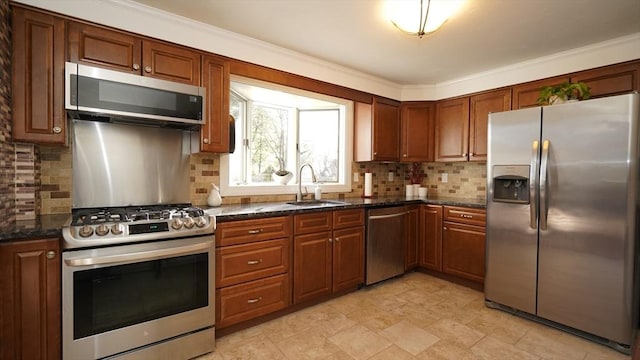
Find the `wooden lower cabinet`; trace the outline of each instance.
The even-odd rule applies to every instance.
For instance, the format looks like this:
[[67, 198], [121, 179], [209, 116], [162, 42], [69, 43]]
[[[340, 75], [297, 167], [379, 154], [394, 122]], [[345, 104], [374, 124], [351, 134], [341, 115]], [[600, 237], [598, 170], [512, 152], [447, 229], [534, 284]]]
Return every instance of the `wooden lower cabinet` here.
[[286, 308], [289, 304], [290, 294], [288, 273], [270, 277], [220, 289], [216, 293], [216, 326], [222, 328], [237, 323], [255, 318], [279, 310]]
[[480, 283], [483, 283], [485, 270], [485, 249], [486, 233], [485, 228], [486, 218], [486, 214], [484, 209], [444, 206], [444, 217], [442, 236], [442, 272], [460, 277]]
[[427, 269], [438, 271], [442, 271], [442, 230], [443, 208], [439, 205], [422, 205], [419, 212], [420, 220], [419, 243], [419, 265]]
[[291, 216], [245, 220], [219, 223], [216, 232], [216, 327], [220, 329], [286, 308], [291, 304], [290, 264], [291, 254]]
[[[334, 292], [355, 288], [364, 282], [364, 209], [352, 209], [327, 212], [294, 215], [294, 244], [293, 303], [297, 304], [326, 296]], [[334, 230], [306, 233], [312, 229], [327, 229]]]
[[364, 258], [363, 254], [364, 246], [364, 229], [361, 227], [352, 228], [337, 230], [333, 232], [333, 264], [332, 290], [335, 292], [355, 288], [364, 281]]
[[328, 294], [332, 292], [332, 236], [331, 232], [322, 232], [295, 236], [294, 241], [294, 251], [293, 302], [296, 304]]
[[46, 359], [53, 360], [61, 358], [61, 281], [60, 242], [58, 238], [10, 242], [0, 244], [0, 274], [1, 304], [0, 323], [2, 346], [0, 346], [0, 359], [12, 360], [29, 359]]
[[417, 206], [411, 206], [407, 208], [406, 227], [406, 233], [405, 272], [418, 266], [419, 262], [419, 236], [420, 230], [419, 226], [420, 208]]

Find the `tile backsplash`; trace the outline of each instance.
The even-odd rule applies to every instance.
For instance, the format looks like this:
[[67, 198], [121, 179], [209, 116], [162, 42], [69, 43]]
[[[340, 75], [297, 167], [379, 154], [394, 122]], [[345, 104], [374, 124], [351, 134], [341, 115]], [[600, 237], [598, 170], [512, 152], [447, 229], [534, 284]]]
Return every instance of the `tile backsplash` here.
[[[71, 151], [69, 147], [39, 146], [38, 159], [40, 164], [39, 185], [39, 214], [50, 214], [67, 213], [71, 212], [72, 168]], [[461, 163], [423, 163], [422, 167], [426, 175], [421, 185], [429, 187], [429, 196], [440, 196], [485, 199], [486, 163], [463, 162]], [[404, 185], [408, 183], [407, 177], [408, 171], [408, 164], [370, 162], [366, 163], [357, 163], [353, 162], [351, 171], [358, 174], [358, 181], [352, 180], [352, 191], [348, 193], [327, 194], [327, 198], [345, 198], [360, 197], [363, 193], [365, 172], [369, 171], [373, 173], [373, 196], [404, 196]], [[205, 206], [211, 187], [211, 183], [220, 184], [220, 155], [216, 154], [199, 153], [191, 155], [190, 163], [191, 201], [195, 206]], [[293, 199], [292, 195], [239, 196], [227, 196], [223, 196], [223, 204], [233, 204], [272, 201], [287, 201]], [[441, 183], [443, 173], [448, 173], [448, 183]], [[389, 175], [392, 174], [392, 181]]]

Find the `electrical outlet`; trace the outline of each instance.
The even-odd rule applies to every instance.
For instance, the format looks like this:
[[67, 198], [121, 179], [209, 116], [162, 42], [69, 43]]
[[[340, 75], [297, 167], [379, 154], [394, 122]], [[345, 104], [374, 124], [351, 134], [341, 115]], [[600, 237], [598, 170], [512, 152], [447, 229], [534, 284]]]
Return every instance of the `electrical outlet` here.
[[353, 175], [353, 181], [355, 182], [359, 182], [359, 174], [358, 172], [354, 172]]
[[394, 177], [394, 173], [390, 171], [389, 173], [388, 171], [388, 181], [391, 181], [389, 182], [393, 181]]
[[447, 183], [448, 181], [448, 173], [441, 173], [441, 182], [443, 183]]

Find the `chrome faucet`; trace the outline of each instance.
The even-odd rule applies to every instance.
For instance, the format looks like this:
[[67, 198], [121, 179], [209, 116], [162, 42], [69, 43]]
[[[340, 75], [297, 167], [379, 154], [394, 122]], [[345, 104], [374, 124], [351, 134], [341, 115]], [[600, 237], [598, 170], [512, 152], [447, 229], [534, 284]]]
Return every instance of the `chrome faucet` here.
[[304, 196], [308, 193], [305, 187], [305, 193], [303, 196], [302, 191], [302, 187], [301, 185], [302, 181], [301, 174], [304, 167], [307, 166], [310, 168], [312, 177], [312, 182], [316, 184], [317, 181], [313, 168], [309, 163], [304, 163], [306, 164], [301, 165], [298, 175], [298, 190], [296, 198], [296, 201], [302, 201]]

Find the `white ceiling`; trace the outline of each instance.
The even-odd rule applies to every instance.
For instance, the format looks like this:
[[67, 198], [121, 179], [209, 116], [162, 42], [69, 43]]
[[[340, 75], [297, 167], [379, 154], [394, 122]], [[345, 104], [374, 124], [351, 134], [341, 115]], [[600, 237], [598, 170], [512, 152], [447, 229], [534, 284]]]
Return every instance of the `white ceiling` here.
[[350, 68], [402, 85], [436, 84], [505, 66], [640, 32], [640, 0], [468, 0], [460, 12], [449, 20], [440, 30], [421, 39], [403, 34], [387, 21], [382, 13], [384, 0], [136, 0], [140, 3], [202, 22]]

